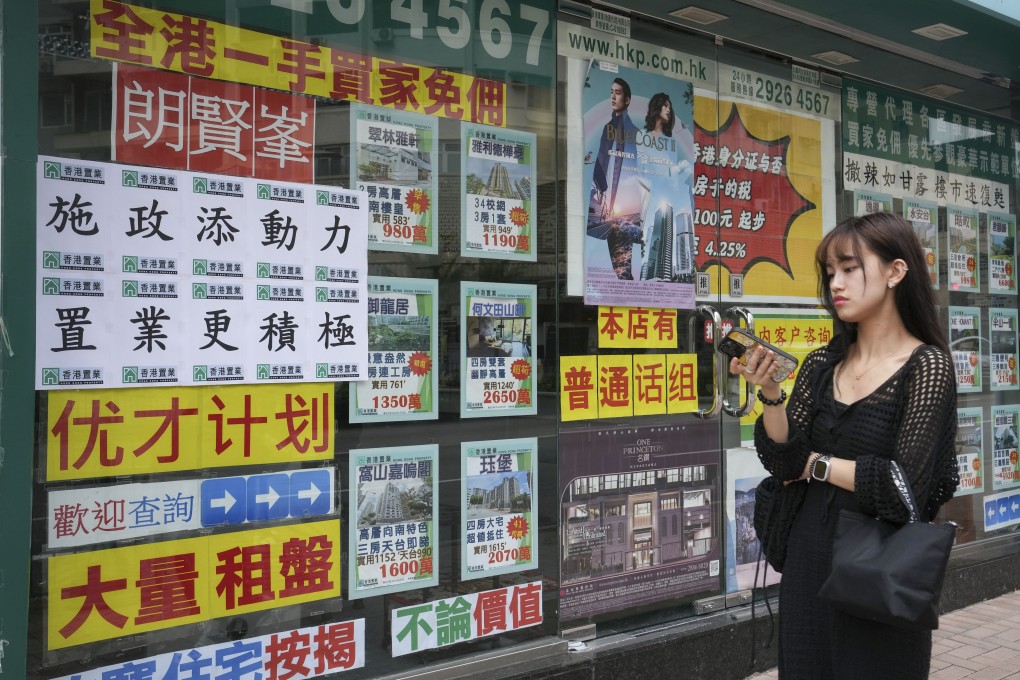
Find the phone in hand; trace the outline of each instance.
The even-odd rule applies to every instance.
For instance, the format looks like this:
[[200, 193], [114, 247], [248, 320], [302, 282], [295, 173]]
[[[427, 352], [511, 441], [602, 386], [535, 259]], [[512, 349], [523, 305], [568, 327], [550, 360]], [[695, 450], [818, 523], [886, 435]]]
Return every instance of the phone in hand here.
[[772, 351], [779, 366], [773, 375], [772, 380], [776, 382], [782, 382], [797, 369], [798, 361], [795, 357], [741, 328], [734, 327], [720, 343], [718, 351], [730, 357], [737, 358], [740, 364], [746, 367], [747, 363], [747, 354], [759, 346]]

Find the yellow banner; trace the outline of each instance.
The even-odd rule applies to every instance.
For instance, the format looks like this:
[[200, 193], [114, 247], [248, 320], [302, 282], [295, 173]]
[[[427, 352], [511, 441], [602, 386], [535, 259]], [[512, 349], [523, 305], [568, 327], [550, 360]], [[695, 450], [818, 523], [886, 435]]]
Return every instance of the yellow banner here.
[[633, 356], [633, 363], [634, 385], [633, 389], [634, 401], [634, 416], [640, 416], [665, 414], [667, 409], [667, 363], [665, 354], [642, 354]]
[[334, 400], [332, 383], [304, 383], [283, 385], [249, 385], [113, 389], [77, 391], [54, 390], [47, 393], [47, 481], [186, 471], [219, 467], [289, 463], [333, 459]]
[[589, 355], [584, 356], [561, 356], [561, 421], [598, 419], [598, 395], [595, 382], [595, 376], [597, 369], [597, 357]]
[[671, 309], [628, 307], [599, 306], [598, 313], [599, 348], [619, 348], [624, 349], [647, 348], [659, 348], [676, 349], [678, 336], [677, 327], [677, 310]]
[[505, 83], [437, 69], [296, 41], [190, 16], [106, 0], [91, 0], [91, 56], [213, 79], [254, 85], [299, 94], [350, 101], [496, 126], [505, 127], [506, 95]]
[[57, 649], [101, 640], [340, 596], [340, 520], [334, 520], [252, 531], [237, 532], [53, 557], [48, 559], [48, 649]]
[[633, 357], [629, 355], [602, 355], [597, 357], [598, 371], [597, 385], [599, 414], [599, 418], [625, 417], [633, 415]]
[[620, 417], [655, 415], [694, 412], [698, 407], [697, 376], [697, 355], [691, 353], [679, 354], [657, 354], [582, 356], [561, 356], [561, 421], [567, 421]]
[[667, 355], [667, 381], [668, 395], [667, 410], [669, 414], [696, 412], [698, 408], [698, 397], [697, 382], [698, 378], [697, 355], [692, 353]]

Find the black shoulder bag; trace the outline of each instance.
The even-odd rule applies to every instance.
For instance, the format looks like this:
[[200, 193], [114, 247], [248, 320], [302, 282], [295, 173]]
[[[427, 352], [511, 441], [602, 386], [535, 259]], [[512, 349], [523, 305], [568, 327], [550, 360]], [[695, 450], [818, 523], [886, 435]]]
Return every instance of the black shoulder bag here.
[[918, 629], [938, 629], [938, 603], [949, 557], [955, 538], [956, 525], [951, 522], [940, 524], [921, 522], [912, 492], [899, 465], [892, 460], [890, 470], [901, 499], [908, 509], [910, 518], [908, 523], [898, 527], [888, 522], [844, 509], [840, 511], [834, 539], [831, 572], [818, 595], [839, 610], [861, 618], [899, 627]]
[[782, 572], [786, 556], [788, 539], [794, 518], [802, 503], [806, 492], [806, 484], [798, 482], [786, 486], [774, 476], [770, 476], [763, 479], [756, 487], [753, 520], [753, 525], [767, 563], [778, 573]]

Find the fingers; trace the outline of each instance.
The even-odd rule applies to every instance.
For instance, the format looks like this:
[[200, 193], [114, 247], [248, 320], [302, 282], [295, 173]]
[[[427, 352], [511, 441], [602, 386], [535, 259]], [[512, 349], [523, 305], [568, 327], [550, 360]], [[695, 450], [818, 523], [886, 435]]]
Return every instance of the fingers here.
[[746, 381], [756, 385], [761, 384], [770, 379], [779, 367], [771, 350], [765, 351], [761, 348], [757, 348], [746, 356], [746, 366], [740, 366], [735, 360], [731, 361], [731, 373], [742, 374]]

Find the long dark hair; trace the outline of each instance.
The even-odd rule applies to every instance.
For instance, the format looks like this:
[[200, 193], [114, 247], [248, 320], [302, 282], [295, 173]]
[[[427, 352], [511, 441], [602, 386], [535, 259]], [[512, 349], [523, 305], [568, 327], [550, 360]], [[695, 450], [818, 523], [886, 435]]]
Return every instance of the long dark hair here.
[[946, 330], [938, 315], [935, 297], [928, 273], [928, 267], [923, 248], [911, 224], [901, 217], [886, 211], [845, 219], [825, 236], [817, 248], [815, 257], [819, 284], [819, 299], [832, 318], [836, 334], [844, 334], [848, 342], [854, 342], [857, 332], [856, 324], [844, 322], [837, 315], [829, 285], [831, 278], [826, 269], [826, 261], [829, 254], [849, 254], [860, 260], [861, 250], [865, 247], [874, 253], [885, 265], [899, 258], [906, 262], [908, 270], [903, 278], [895, 287], [894, 297], [897, 310], [907, 330], [913, 335], [927, 344], [936, 346], [949, 355]]
[[658, 119], [663, 107], [667, 101], [671, 103], [669, 119], [663, 125], [662, 132], [667, 136], [672, 136], [672, 132], [676, 119], [675, 112], [668, 94], [661, 92], [652, 96], [645, 119], [645, 129], [650, 132], [654, 131]]

